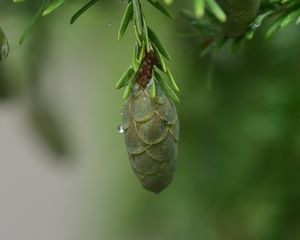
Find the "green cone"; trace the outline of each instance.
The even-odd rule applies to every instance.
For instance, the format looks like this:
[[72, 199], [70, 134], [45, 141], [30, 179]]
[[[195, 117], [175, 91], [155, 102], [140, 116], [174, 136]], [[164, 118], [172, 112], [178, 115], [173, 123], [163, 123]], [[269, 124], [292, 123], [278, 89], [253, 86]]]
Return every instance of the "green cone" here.
[[224, 31], [227, 36], [232, 37], [237, 37], [243, 34], [247, 29], [249, 25], [254, 19], [257, 15], [259, 9], [260, 1], [261, 0], [230, 0], [232, 1], [224, 0], [217, 0], [218, 3], [222, 8], [226, 14], [227, 18], [226, 24], [225, 22], [224, 25]]
[[151, 99], [149, 91], [149, 85], [145, 88], [140, 88], [138, 84], [134, 86], [132, 94], [125, 103], [122, 112], [122, 127], [124, 131], [125, 141], [132, 168], [144, 188], [153, 192], [158, 193], [168, 186], [172, 180], [176, 167], [177, 145], [179, 138], [179, 122], [175, 105], [165, 94], [158, 83], [156, 83], [156, 99]]

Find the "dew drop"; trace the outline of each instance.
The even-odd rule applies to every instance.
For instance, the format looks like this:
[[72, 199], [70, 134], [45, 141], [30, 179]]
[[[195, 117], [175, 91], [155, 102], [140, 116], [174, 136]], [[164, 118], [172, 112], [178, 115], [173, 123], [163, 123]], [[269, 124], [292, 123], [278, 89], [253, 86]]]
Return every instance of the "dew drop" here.
[[117, 127], [117, 131], [122, 134], [123, 132], [124, 134], [124, 130], [122, 126], [122, 125], [118, 125]]

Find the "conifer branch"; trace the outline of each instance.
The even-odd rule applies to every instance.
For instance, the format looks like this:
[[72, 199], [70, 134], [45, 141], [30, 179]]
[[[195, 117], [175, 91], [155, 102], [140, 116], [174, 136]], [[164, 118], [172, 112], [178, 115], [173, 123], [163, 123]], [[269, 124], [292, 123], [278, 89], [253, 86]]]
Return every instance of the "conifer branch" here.
[[[118, 38], [120, 40], [122, 39], [127, 29], [130, 22], [132, 22], [136, 38], [136, 42], [134, 46], [134, 51], [131, 65], [126, 71], [118, 82], [117, 81], [116, 88], [118, 89], [125, 87], [123, 98], [126, 99], [130, 96], [131, 92], [137, 78], [138, 73], [142, 71], [141, 66], [143, 60], [145, 56], [151, 52], [153, 52], [158, 60], [158, 67], [166, 77], [161, 79], [164, 83], [164, 85], [169, 85], [171, 90], [172, 88], [176, 91], [180, 91], [171, 73], [170, 69], [166, 67], [165, 59], [170, 60], [171, 59], [170, 55], [160, 40], [155, 31], [150, 28], [146, 20], [146, 16], [144, 15], [142, 5], [139, 0], [129, 0], [119, 29]], [[148, 0], [148, 2], [164, 15], [170, 18], [173, 18], [173, 14], [169, 12], [167, 8], [159, 1], [155, 0]], [[153, 86], [150, 86], [150, 93], [154, 99], [155, 95], [154, 86], [155, 82], [152, 81]], [[177, 101], [179, 99], [174, 92], [166, 91], [166, 92], [173, 100], [174, 94]]]
[[197, 0], [195, 0], [195, 13], [185, 9], [181, 11], [183, 17], [193, 25], [199, 32], [203, 40], [202, 43], [202, 47], [203, 55], [221, 48], [230, 40], [232, 40], [232, 52], [236, 52], [239, 48], [244, 40], [251, 40], [265, 22], [268, 26], [265, 34], [266, 38], [270, 38], [281, 29], [292, 23], [296, 24], [300, 23], [300, 0], [267, 0], [263, 1], [259, 0], [235, 1], [217, 0], [217, 3], [221, 6], [227, 17], [226, 22], [222, 23], [213, 15], [209, 14], [200, 14], [199, 3], [196, 5]]

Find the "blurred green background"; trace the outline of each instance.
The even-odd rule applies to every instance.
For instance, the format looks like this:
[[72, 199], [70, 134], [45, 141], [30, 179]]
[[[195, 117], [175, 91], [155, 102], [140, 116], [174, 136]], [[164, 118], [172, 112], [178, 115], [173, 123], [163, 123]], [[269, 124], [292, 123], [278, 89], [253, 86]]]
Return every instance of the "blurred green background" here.
[[286, 28], [269, 41], [265, 40], [262, 33], [258, 34], [253, 41], [246, 43], [236, 56], [227, 49], [200, 59], [200, 42], [196, 33], [179, 15], [179, 8], [192, 5], [187, 1], [178, 1], [172, 8], [177, 18], [171, 22], [146, 3], [144, 7], [149, 24], [156, 30], [172, 55], [171, 67], [181, 88], [178, 110], [181, 124], [181, 136], [176, 176], [171, 186], [158, 196], [147, 192], [140, 186], [131, 169], [127, 157], [122, 135], [117, 131], [122, 103], [122, 92], [114, 90], [114, 85], [131, 61], [134, 37], [131, 28], [123, 41], [118, 42], [116, 36], [125, 5], [122, 1], [102, 0], [85, 14], [72, 26], [68, 25], [70, 17], [85, 1], [71, 1], [46, 18], [42, 18], [22, 46], [18, 46], [18, 39], [38, 7], [38, 1], [18, 5], [5, 1], [0, 2], [0, 24], [10, 40], [10, 56], [0, 66], [0, 239], [11, 240], [66, 240], [70, 239], [107, 240], [199, 240], [300, 240], [300, 71], [300, 29], [296, 27]]

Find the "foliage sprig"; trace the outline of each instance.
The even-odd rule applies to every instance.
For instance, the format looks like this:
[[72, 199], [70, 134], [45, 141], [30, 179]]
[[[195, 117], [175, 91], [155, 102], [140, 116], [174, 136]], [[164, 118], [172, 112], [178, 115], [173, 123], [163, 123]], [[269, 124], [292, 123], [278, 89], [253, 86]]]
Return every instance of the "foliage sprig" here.
[[[47, 0], [42, 0], [39, 9], [25, 30], [20, 39], [19, 43], [22, 44], [29, 34], [39, 18], [42, 16], [46, 16], [56, 10], [64, 4], [67, 0], [53, 0], [55, 1]], [[91, 0], [87, 3], [74, 14], [71, 18], [70, 23], [72, 24], [84, 13], [91, 7], [100, 0]], [[28, 2], [28, 0], [13, 0], [15, 4], [16, 3], [19, 3]]]
[[[133, 22], [133, 26], [136, 38], [133, 54], [132, 63], [115, 86], [119, 89], [125, 87], [125, 91], [123, 97], [125, 99], [129, 97], [135, 82], [137, 74], [145, 54], [154, 51], [159, 63], [158, 66], [159, 68], [153, 76], [157, 76], [161, 73], [165, 74], [168, 80], [164, 78], [154, 79], [149, 87], [151, 96], [155, 99], [155, 84], [162, 81], [161, 85], [167, 94], [176, 101], [179, 101], [175, 91], [180, 91], [169, 68], [167, 67], [164, 59], [169, 60], [171, 59], [170, 55], [155, 32], [148, 26], [145, 15], [143, 13], [142, 6], [139, 0], [128, 0], [128, 2], [120, 27], [118, 34], [118, 40], [122, 39], [127, 29], [130, 22]], [[68, 0], [57, 0], [53, 1], [47, 0], [43, 0], [38, 11], [22, 35], [20, 42], [21, 45], [37, 21], [39, 17], [48, 15], [64, 4]], [[150, 4], [167, 17], [173, 18], [173, 15], [161, 1], [157, 0], [147, 0]], [[70, 22], [72, 24], [84, 13], [99, 0], [90, 0], [73, 15]], [[25, 2], [29, 0], [14, 0], [15, 3]], [[169, 5], [172, 1], [164, 1]]]
[[[219, 5], [216, 0], [193, 0], [194, 2], [194, 12], [196, 17], [203, 17], [207, 11], [211, 14], [215, 16], [219, 21], [224, 22], [225, 22], [227, 18], [226, 15], [222, 9]], [[173, 2], [173, 0], [164, 0], [164, 1], [167, 5], [171, 5]]]
[[248, 26], [242, 33], [236, 36], [228, 36], [224, 31], [223, 26], [214, 15], [207, 14], [207, 15], [202, 14], [195, 3], [195, 13], [185, 9], [181, 11], [182, 16], [194, 26], [199, 31], [200, 37], [202, 40], [202, 55], [203, 55], [221, 48], [230, 40], [232, 40], [232, 52], [235, 53], [239, 48], [244, 40], [252, 40], [256, 32], [265, 24], [267, 25], [265, 35], [268, 40], [271, 37], [281, 29], [292, 23], [296, 24], [300, 24], [300, 0], [266, 0], [261, 3], [256, 17], [254, 17], [252, 21], [249, 21]]
[[[194, 11], [182, 10], [182, 15], [199, 31], [202, 41], [203, 55], [214, 50], [222, 47], [228, 40], [232, 39], [232, 49], [234, 53], [244, 40], [251, 40], [264, 23], [268, 23], [266, 37], [269, 38], [281, 29], [292, 23], [300, 24], [300, 0], [261, 0], [260, 7], [256, 17], [251, 20], [243, 33], [235, 36], [228, 36], [222, 31], [222, 27], [228, 19], [222, 6], [222, 0], [193, 0], [194, 6]], [[119, 33], [118, 38], [122, 39], [130, 21], [134, 21], [134, 29], [138, 45], [137, 49], [139, 57], [143, 55], [144, 47], [148, 53], [150, 48], [154, 49], [159, 58], [161, 69], [166, 73], [166, 67], [163, 57], [170, 60], [170, 56], [161, 43], [152, 29], [149, 28], [142, 10], [141, 4], [139, 0], [129, 0], [122, 22]], [[39, 8], [36, 14], [28, 25], [21, 37], [19, 43], [22, 44], [39, 18], [39, 17], [48, 15], [63, 5], [68, 0], [42, 0]], [[166, 16], [172, 19], [173, 15], [165, 6], [173, 4], [173, 0], [146, 0], [152, 5]], [[86, 4], [77, 11], [70, 19], [71, 25], [84, 13], [100, 0], [89, 0]], [[3, 31], [1, 29], [0, 44], [1, 49], [0, 60], [8, 55], [8, 41]], [[137, 65], [141, 59], [133, 60], [133, 67], [137, 68]], [[18, 3], [29, 2], [29, 0], [13, 0], [14, 3]]]
[[[165, 60], [171, 60], [170, 55], [153, 29], [149, 27], [143, 12], [142, 6], [139, 0], [129, 0], [119, 29], [118, 38], [120, 40], [122, 39], [127, 29], [130, 22], [132, 22], [136, 38], [133, 54], [132, 63], [117, 83], [115, 88], [119, 89], [124, 87], [125, 89], [123, 96], [123, 99], [127, 99], [130, 95], [137, 78], [138, 73], [143, 59], [146, 53], [154, 52], [158, 60], [158, 68], [154, 70], [155, 74], [153, 75], [154, 79], [150, 82], [149, 89], [150, 95], [152, 98], [156, 98], [155, 84], [160, 84], [169, 97], [178, 102], [179, 100], [175, 92], [180, 90], [177, 85], [170, 70], [166, 65]], [[148, 2], [163, 14], [169, 18], [173, 18], [173, 14], [169, 12], [167, 8], [159, 1], [155, 0], [147, 0]], [[166, 78], [162, 78], [161, 74], [165, 74]]]

